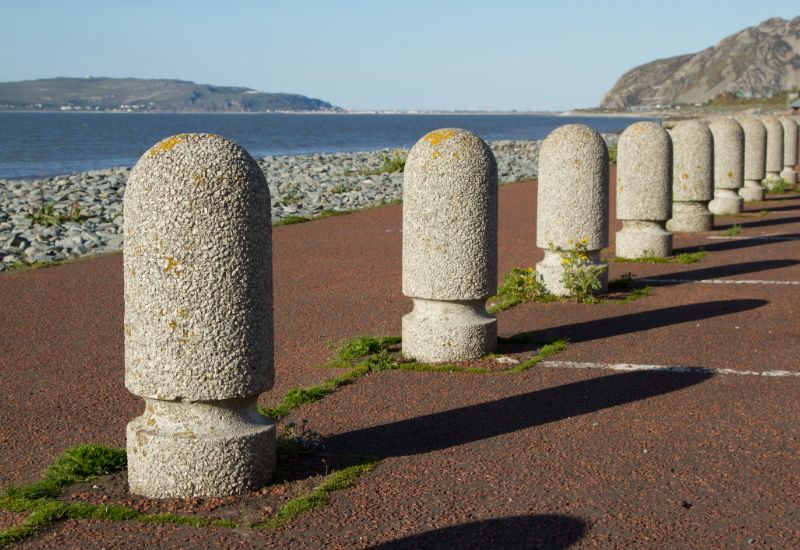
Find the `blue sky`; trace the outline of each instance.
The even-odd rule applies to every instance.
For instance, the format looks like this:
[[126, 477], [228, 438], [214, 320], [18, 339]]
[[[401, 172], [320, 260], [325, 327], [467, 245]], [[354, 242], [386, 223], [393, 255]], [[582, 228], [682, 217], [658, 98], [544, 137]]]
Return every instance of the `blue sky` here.
[[60, 76], [95, 76], [184, 79], [204, 83], [247, 86], [266, 92], [292, 92], [320, 98], [349, 109], [425, 109], [558, 110], [598, 104], [604, 92], [630, 67], [658, 58], [698, 51], [743, 28], [775, 16], [790, 19], [800, 14], [798, 1], [759, 0], [642, 2], [633, 1], [413, 0], [394, 1], [374, 0], [226, 0], [0, 0], [0, 82]]

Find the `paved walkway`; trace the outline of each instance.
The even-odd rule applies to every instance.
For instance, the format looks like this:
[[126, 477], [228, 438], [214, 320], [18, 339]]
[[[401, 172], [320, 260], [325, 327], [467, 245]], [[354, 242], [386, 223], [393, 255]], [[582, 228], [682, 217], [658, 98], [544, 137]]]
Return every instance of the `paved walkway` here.
[[[298, 517], [288, 528], [275, 532], [200, 529], [183, 526], [91, 521], [62, 521], [21, 545], [33, 548], [141, 547], [144, 539], [154, 546], [422, 548], [477, 547], [605, 547], [800, 548], [800, 386], [798, 350], [800, 339], [800, 197], [748, 205], [748, 217], [718, 219], [716, 232], [675, 236], [677, 249], [701, 246], [709, 253], [699, 264], [611, 264], [611, 279], [628, 272], [653, 284], [653, 295], [628, 304], [525, 304], [498, 314], [500, 335], [533, 334], [539, 339], [566, 337], [569, 348], [549, 362], [517, 376], [387, 372], [367, 376], [295, 414], [326, 436], [329, 449], [384, 457], [384, 461], [352, 488], [334, 494], [329, 505]], [[124, 447], [124, 426], [143, 406], [123, 387], [122, 256], [113, 256], [0, 277], [0, 486], [36, 480], [44, 467], [67, 446], [92, 442]], [[260, 400], [275, 404], [286, 389], [323, 380], [333, 373], [314, 367], [330, 355], [329, 345], [358, 334], [396, 335], [411, 302], [400, 294], [401, 207], [393, 206], [274, 230], [276, 343], [276, 388]], [[501, 187], [500, 272], [533, 264], [543, 256], [535, 246], [535, 184], [527, 183]], [[735, 222], [743, 227], [741, 238], [720, 239], [720, 230]], [[688, 374], [685, 367], [703, 367]]]

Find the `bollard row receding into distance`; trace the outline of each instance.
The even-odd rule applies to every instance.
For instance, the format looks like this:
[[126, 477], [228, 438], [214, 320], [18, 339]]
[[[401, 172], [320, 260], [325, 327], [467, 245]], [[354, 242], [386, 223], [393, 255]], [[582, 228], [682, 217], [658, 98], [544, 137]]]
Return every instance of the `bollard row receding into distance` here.
[[481, 138], [465, 130], [445, 128], [431, 132], [419, 140], [409, 152], [404, 170], [403, 203], [402, 293], [414, 300], [413, 310], [402, 319], [402, 348], [404, 356], [427, 362], [438, 362], [478, 358], [495, 350], [497, 338], [496, 318], [486, 311], [485, 300], [496, 293], [498, 183], [496, 161], [490, 148]]
[[239, 494], [259, 488], [271, 479], [275, 464], [275, 424], [257, 411], [256, 398], [273, 384], [272, 258], [269, 190], [262, 171], [243, 148], [219, 136], [204, 134], [182, 134], [162, 140], [142, 156], [131, 173], [124, 198], [125, 383], [130, 392], [145, 398], [145, 413], [127, 424], [128, 478], [131, 492], [153, 498], [200, 496], [205, 497]]
[[555, 129], [543, 142], [540, 151], [537, 197], [537, 246], [544, 250], [544, 258], [535, 267], [548, 291], [556, 295], [563, 296], [569, 295], [570, 291], [563, 282], [563, 258], [561, 252], [575, 247], [578, 242], [586, 246], [588, 262], [602, 268], [600, 293], [607, 289], [608, 274], [607, 265], [600, 261], [600, 250], [608, 245], [608, 155], [605, 140], [594, 130], [584, 125], [570, 124]]

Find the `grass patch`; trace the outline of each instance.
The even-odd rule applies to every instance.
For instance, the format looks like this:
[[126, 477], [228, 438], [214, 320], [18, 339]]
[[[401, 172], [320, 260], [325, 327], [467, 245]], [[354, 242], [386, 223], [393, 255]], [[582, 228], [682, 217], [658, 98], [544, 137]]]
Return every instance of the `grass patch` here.
[[38, 210], [30, 214], [34, 224], [42, 225], [46, 227], [55, 226], [61, 227], [63, 222], [70, 221], [80, 223], [90, 218], [82, 214], [77, 202], [73, 202], [70, 207], [69, 211], [60, 213], [56, 212], [53, 203], [42, 203]]
[[381, 154], [382, 163], [379, 169], [379, 174], [387, 173], [403, 172], [406, 163], [408, 152], [401, 149], [395, 149], [390, 156], [385, 153]]
[[88, 480], [122, 470], [126, 465], [126, 456], [124, 450], [111, 448], [100, 445], [83, 445], [68, 449], [57, 459], [51, 465], [45, 473], [45, 478], [35, 483], [21, 487], [11, 487], [0, 493], [1, 498], [17, 498], [30, 499], [53, 498], [65, 487], [75, 482]]
[[339, 210], [325, 209], [315, 216], [315, 219], [322, 219], [339, 216], [345, 215], [349, 214], [353, 212], [352, 210]]
[[535, 356], [521, 363], [508, 371], [509, 374], [515, 374], [523, 372], [529, 369], [542, 361], [548, 357], [564, 351], [567, 346], [566, 340], [560, 339], [553, 342], [543, 345], [539, 350]]
[[511, 272], [505, 275], [502, 285], [498, 289], [497, 294], [488, 300], [489, 304], [486, 310], [493, 314], [519, 304], [532, 301], [543, 302], [556, 301], [556, 297], [549, 293], [541, 279], [540, 275], [536, 273], [534, 267], [524, 268], [514, 267]]
[[769, 181], [765, 184], [766, 194], [782, 194], [788, 192], [788, 182], [783, 178], [776, 180]]
[[616, 145], [608, 147], [608, 154], [609, 164], [617, 165], [617, 151], [618, 150]]
[[635, 263], [658, 264], [690, 264], [699, 262], [706, 256], [706, 252], [702, 249], [692, 252], [683, 252], [670, 257], [660, 257], [650, 256], [639, 258], [627, 258], [615, 256], [612, 261], [619, 263]]
[[742, 233], [742, 228], [740, 224], [735, 224], [725, 230], [721, 234], [722, 236], [729, 237], [740, 236]]
[[256, 528], [273, 529], [284, 527], [296, 517], [305, 512], [325, 505], [328, 501], [329, 495], [333, 492], [351, 487], [360, 476], [373, 470], [377, 465], [379, 461], [374, 458], [365, 463], [348, 467], [328, 475], [323, 482], [309, 493], [289, 501], [281, 508], [275, 516], [266, 521], [252, 525]]
[[332, 186], [331, 192], [335, 194], [342, 194], [348, 192], [352, 190], [352, 188], [344, 184], [338, 184], [333, 187]]
[[280, 226], [297, 224], [304, 223], [311, 221], [311, 218], [306, 217], [302, 216], [291, 215], [278, 221], [273, 224], [273, 226]]

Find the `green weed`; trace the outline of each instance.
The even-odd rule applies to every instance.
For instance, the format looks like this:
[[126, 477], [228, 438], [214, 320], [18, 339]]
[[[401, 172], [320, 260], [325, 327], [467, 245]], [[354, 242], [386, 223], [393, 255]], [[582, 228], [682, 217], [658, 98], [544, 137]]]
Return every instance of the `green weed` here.
[[742, 229], [741, 225], [735, 224], [721, 233], [722, 236], [730, 237], [742, 235]]
[[658, 264], [690, 264], [698, 262], [705, 258], [707, 252], [699, 248], [697, 251], [680, 253], [670, 257], [664, 257], [648, 256], [640, 258], [633, 258], [615, 257], [611, 260], [618, 263], [635, 263]]
[[511, 272], [505, 275], [502, 285], [498, 289], [497, 295], [489, 298], [487, 310], [493, 314], [519, 304], [532, 301], [551, 301], [555, 298], [546, 288], [540, 276], [533, 267], [525, 268], [514, 267]]

